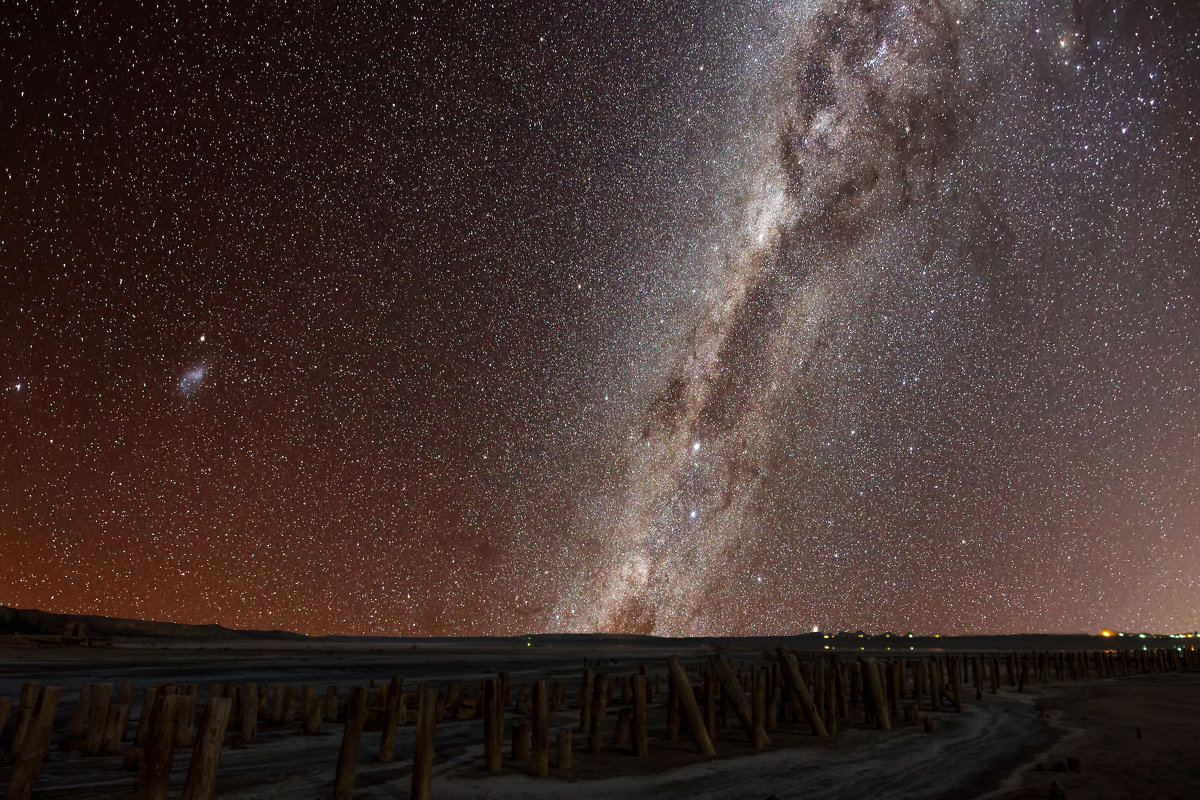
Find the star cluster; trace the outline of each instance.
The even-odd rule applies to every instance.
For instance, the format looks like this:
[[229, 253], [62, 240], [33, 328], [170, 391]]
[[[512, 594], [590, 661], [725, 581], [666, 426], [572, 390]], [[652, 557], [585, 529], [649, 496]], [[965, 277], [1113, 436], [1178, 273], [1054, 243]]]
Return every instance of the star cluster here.
[[676, 634], [788, 632], [840, 628], [930, 632], [1194, 629], [1200, 610], [1200, 192], [1200, 16], [1189, 2], [908, 0], [362, 5], [342, 10], [228, 3], [8, 3], [0, 13], [3, 127], [0, 179], [0, 604], [316, 633], [485, 634], [601, 628]]

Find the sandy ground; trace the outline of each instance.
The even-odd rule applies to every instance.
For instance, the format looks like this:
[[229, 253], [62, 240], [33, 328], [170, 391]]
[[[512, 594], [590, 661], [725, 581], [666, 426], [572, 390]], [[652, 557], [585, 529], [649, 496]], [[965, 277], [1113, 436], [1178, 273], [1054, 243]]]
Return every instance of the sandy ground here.
[[[653, 698], [650, 717], [651, 758], [642, 761], [611, 745], [601, 755], [586, 755], [572, 699], [584, 660], [616, 677], [646, 665], [651, 674], [665, 671], [663, 658], [671, 652], [696, 663], [712, 651], [704, 642], [623, 643], [586, 641], [529, 649], [513, 643], [348, 644], [192, 645], [150, 646], [138, 642], [101, 650], [0, 648], [0, 696], [15, 696], [22, 679], [35, 679], [65, 687], [58, 729], [61, 733], [82, 684], [134, 679], [137, 692], [162, 680], [202, 684], [220, 681], [338, 685], [344, 697], [348, 688], [402, 673], [409, 691], [419, 682], [474, 681], [506, 670], [515, 686], [535, 676], [564, 681], [569, 699], [551, 718], [552, 763], [554, 730], [575, 729], [574, 767], [541, 779], [527, 776], [524, 765], [507, 760], [503, 775], [482, 772], [481, 721], [443, 721], [437, 732], [434, 793], [438, 798], [748, 798], [1012, 798], [1047, 797], [1052, 781], [1061, 783], [1071, 798], [1200, 798], [1200, 674], [1151, 675], [1038, 686], [1021, 695], [1007, 688], [978, 702], [970, 688], [965, 714], [922, 712], [935, 719], [934, 731], [902, 726], [887, 733], [866, 727], [855, 709], [834, 739], [818, 740], [801, 725], [784, 725], [772, 732], [772, 747], [760, 752], [750, 747], [736, 722], [721, 733], [716, 759], [699, 757], [688, 738], [665, 741], [664, 693]], [[254, 745], [223, 750], [218, 778], [218, 798], [302, 800], [330, 797], [342, 726], [328, 722], [318, 737], [263, 726]], [[44, 765], [35, 798], [129, 798], [136, 775], [121, 770], [118, 756], [90, 757], [55, 750]], [[356, 799], [408, 798], [414, 733], [411, 723], [399, 732], [396, 762], [378, 764], [379, 732], [364, 733]], [[178, 797], [189, 753], [178, 752], [171, 795]], [[1082, 772], [1057, 772], [1052, 768], [1071, 757], [1080, 760]], [[757, 660], [762, 649], [730, 652], [734, 660]], [[612, 735], [616, 711], [611, 709], [606, 731]], [[0, 782], [7, 779], [7, 765], [0, 759]]]
[[[1066, 791], [1066, 797], [1102, 800], [1125, 798], [1200, 798], [1200, 675], [1192, 674], [1136, 675], [1118, 680], [1066, 685], [1043, 693], [1036, 701], [1041, 722], [1056, 735], [1053, 743], [1004, 782], [992, 798], [1048, 798], [1051, 784], [1057, 781]], [[1079, 760], [1080, 772], [1059, 772], [1071, 758]]]

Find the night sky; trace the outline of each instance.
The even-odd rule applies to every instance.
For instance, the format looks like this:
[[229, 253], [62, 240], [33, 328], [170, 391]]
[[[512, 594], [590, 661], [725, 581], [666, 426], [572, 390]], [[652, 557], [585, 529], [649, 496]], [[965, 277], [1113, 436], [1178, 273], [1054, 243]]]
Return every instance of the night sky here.
[[64, 3], [39, 0], [0, 5], [0, 552], [0, 603], [21, 607], [312, 633], [454, 635], [595, 630], [705, 635], [850, 630], [939, 633], [1196, 629], [1200, 610], [1200, 6], [1190, 0], [810, 0], [438, 3], [315, 9], [304, 3]]

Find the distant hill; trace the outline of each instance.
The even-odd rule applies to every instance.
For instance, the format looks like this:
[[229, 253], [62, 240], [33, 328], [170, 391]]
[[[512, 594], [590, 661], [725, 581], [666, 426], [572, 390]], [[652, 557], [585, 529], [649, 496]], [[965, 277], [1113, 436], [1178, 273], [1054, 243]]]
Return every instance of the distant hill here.
[[308, 640], [304, 635], [280, 630], [262, 631], [234, 630], [216, 624], [198, 625], [116, 618], [93, 615], [57, 614], [31, 609], [22, 609], [0, 606], [0, 634], [15, 633], [30, 635], [55, 635], [65, 633], [69, 623], [83, 623], [87, 635], [95, 637], [121, 637], [187, 639], [271, 639]]

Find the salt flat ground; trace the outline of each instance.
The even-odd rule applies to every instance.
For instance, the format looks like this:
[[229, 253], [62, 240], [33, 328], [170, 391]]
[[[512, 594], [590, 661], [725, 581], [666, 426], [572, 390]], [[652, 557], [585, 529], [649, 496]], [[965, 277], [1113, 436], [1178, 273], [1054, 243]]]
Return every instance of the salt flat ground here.
[[[350, 686], [386, 682], [391, 674], [403, 675], [409, 692], [419, 683], [461, 682], [468, 690], [479, 680], [507, 671], [513, 685], [541, 677], [567, 685], [567, 703], [551, 716], [551, 730], [575, 729], [574, 767], [540, 779], [527, 776], [524, 765], [507, 760], [500, 776], [482, 770], [482, 722], [447, 720], [438, 726], [433, 791], [437, 798], [747, 798], [1047, 798], [1051, 782], [1063, 784], [1071, 798], [1200, 798], [1200, 675], [1175, 673], [1035, 685], [1023, 695], [1007, 687], [978, 701], [969, 686], [964, 714], [922, 712], [935, 720], [934, 731], [900, 725], [888, 733], [868, 728], [854, 710], [835, 738], [821, 740], [808, 734], [806, 725], [780, 725], [766, 750], [753, 750], [735, 721], [721, 733], [715, 759], [700, 757], [687, 737], [665, 741], [665, 655], [675, 654], [696, 664], [713, 652], [711, 643], [699, 640], [631, 640], [618, 637], [577, 637], [562, 641], [523, 640], [337, 641], [215, 641], [117, 640], [111, 649], [0, 647], [0, 696], [15, 696], [24, 679], [61, 685], [60, 734], [82, 684], [135, 681], [135, 697], [160, 681], [201, 684], [235, 682], [337, 685], [344, 700]], [[297, 736], [294, 727], [273, 729], [263, 724], [256, 743], [222, 752], [217, 797], [247, 800], [305, 800], [330, 797], [342, 725], [326, 722], [320, 736]], [[663, 692], [651, 699], [649, 759], [641, 760], [610, 744], [599, 756], [585, 753], [573, 696], [585, 661], [617, 678], [645, 665], [649, 673], [664, 672]], [[136, 775], [120, 770], [120, 756], [92, 757], [55, 750], [41, 769], [35, 798], [131, 798]], [[409, 798], [413, 731], [411, 722], [398, 735], [396, 762], [378, 763], [379, 732], [363, 734], [356, 799]], [[766, 640], [723, 640], [733, 661], [764, 662], [770, 654]], [[189, 752], [177, 752], [171, 795], [178, 797]], [[1084, 765], [1080, 773], [1054, 771], [1070, 756]], [[0, 780], [6, 779], [7, 766], [0, 760]]]

